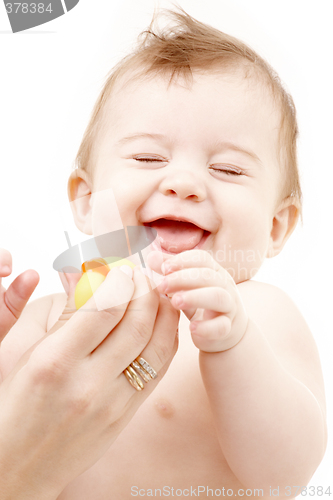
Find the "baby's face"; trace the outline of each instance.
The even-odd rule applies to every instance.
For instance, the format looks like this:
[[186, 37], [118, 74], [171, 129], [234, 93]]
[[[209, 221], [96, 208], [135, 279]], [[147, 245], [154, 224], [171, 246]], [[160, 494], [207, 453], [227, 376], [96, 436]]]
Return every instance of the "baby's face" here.
[[[192, 89], [181, 81], [168, 87], [168, 80], [161, 77], [140, 83], [135, 81], [114, 93], [105, 108], [104, 127], [97, 140], [94, 169], [93, 190], [98, 192], [112, 187], [124, 226], [149, 225], [156, 228], [165, 252], [177, 253], [195, 247], [209, 251], [219, 264], [228, 270], [237, 283], [251, 278], [260, 267], [270, 247], [272, 224], [281, 188], [281, 176], [278, 163], [278, 142], [279, 116], [265, 90], [253, 81], [228, 74], [195, 74]], [[96, 221], [106, 220], [105, 232], [108, 232], [107, 213], [101, 214], [97, 205], [93, 210], [93, 230], [96, 235]], [[167, 220], [172, 218], [193, 223], [194, 225]], [[99, 224], [98, 233], [102, 232]]]

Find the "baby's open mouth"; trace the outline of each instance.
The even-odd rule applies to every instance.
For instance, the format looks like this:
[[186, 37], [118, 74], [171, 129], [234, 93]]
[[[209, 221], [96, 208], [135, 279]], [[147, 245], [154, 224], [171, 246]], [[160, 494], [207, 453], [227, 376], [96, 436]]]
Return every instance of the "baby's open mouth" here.
[[201, 228], [190, 222], [165, 218], [161, 218], [144, 224], [145, 226], [149, 226], [155, 229], [158, 235], [157, 240], [162, 250], [168, 253], [178, 253], [195, 248], [200, 248], [210, 234], [211, 233]]

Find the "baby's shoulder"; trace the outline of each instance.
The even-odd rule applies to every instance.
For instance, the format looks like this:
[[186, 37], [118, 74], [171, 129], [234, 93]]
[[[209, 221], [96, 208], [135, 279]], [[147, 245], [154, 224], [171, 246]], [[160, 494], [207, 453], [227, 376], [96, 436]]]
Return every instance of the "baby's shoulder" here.
[[240, 294], [245, 308], [252, 320], [261, 328], [269, 342], [277, 348], [286, 342], [290, 343], [299, 351], [301, 342], [302, 345], [307, 342], [312, 349], [315, 344], [310, 330], [301, 312], [288, 294], [279, 288], [273, 285], [261, 282], [249, 280], [238, 284], [237, 288]]
[[271, 312], [275, 309], [279, 309], [282, 305], [286, 306], [288, 303], [290, 308], [297, 308], [296, 304], [293, 301], [288, 295], [288, 294], [278, 287], [267, 283], [252, 280], [248, 280], [237, 284], [237, 288], [244, 301], [246, 301], [251, 308], [257, 308], [260, 310], [268, 308]]
[[291, 297], [284, 291], [278, 287], [273, 285], [261, 282], [249, 280], [238, 284], [237, 288], [240, 294], [245, 307], [252, 318], [263, 326], [270, 326], [269, 330], [273, 334], [275, 329], [288, 331], [292, 331], [295, 336], [299, 332], [304, 340], [304, 336], [312, 337], [310, 330], [301, 312]]

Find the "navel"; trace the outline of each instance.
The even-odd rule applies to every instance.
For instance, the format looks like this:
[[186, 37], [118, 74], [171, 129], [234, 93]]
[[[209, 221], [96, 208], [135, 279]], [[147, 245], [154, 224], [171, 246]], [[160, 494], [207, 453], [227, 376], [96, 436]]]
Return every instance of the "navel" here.
[[174, 415], [175, 411], [174, 407], [168, 399], [163, 398], [159, 398], [155, 400], [154, 405], [155, 408], [160, 415], [165, 418], [170, 418]]

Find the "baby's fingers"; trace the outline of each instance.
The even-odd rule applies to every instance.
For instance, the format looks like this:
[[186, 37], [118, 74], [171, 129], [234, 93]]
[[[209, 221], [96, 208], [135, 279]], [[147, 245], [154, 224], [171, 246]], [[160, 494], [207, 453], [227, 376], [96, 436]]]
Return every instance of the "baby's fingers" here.
[[229, 317], [224, 315], [220, 315], [216, 318], [204, 321], [195, 321], [190, 324], [190, 328], [193, 342], [199, 350], [207, 352], [217, 352], [225, 350], [231, 347], [235, 344], [233, 337], [229, 335], [232, 323]]
[[229, 293], [224, 289], [220, 287], [207, 287], [197, 289], [179, 292], [173, 295], [171, 302], [175, 308], [184, 310], [191, 308], [197, 309], [198, 308], [215, 311], [218, 313], [228, 313], [232, 311], [233, 302]]
[[147, 258], [147, 262], [150, 268], [155, 272], [159, 274], [163, 275], [163, 273], [161, 269], [162, 264], [169, 258], [168, 254], [164, 254], [163, 252], [159, 251], [154, 251], [150, 252]]

